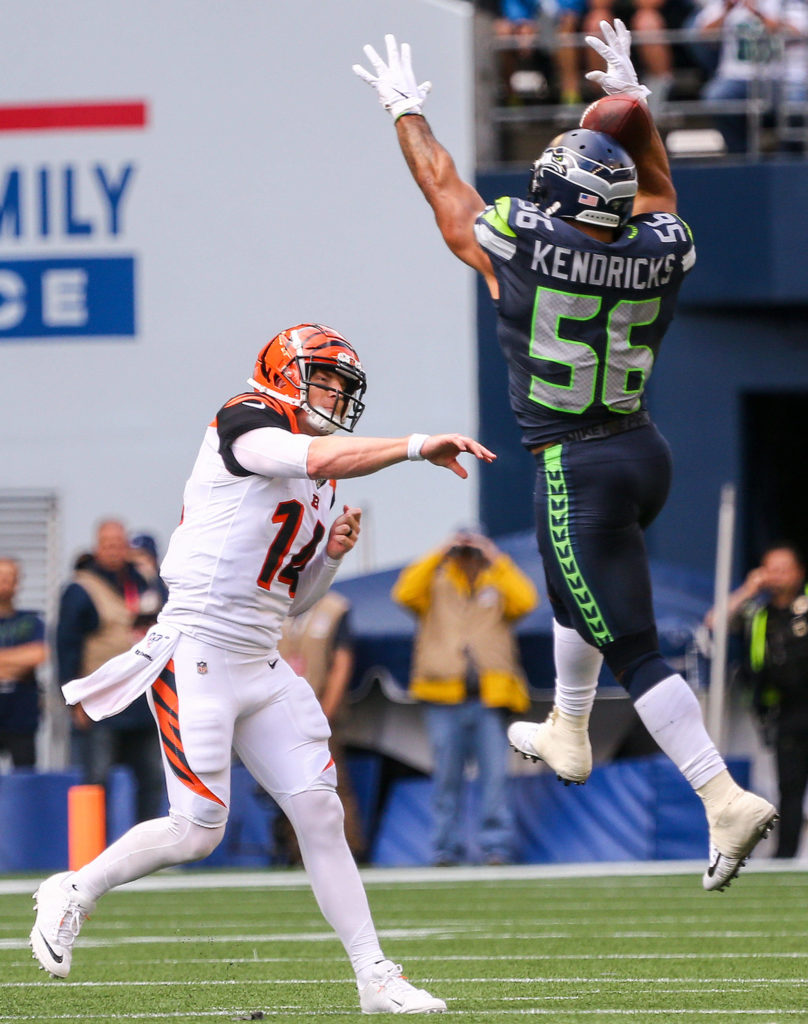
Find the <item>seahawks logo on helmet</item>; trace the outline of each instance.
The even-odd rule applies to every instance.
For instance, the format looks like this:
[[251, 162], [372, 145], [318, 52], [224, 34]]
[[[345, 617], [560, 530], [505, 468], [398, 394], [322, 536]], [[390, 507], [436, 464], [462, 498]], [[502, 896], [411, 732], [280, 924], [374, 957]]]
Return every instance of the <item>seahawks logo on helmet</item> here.
[[575, 129], [556, 137], [532, 166], [529, 193], [536, 205], [550, 215], [604, 227], [621, 228], [630, 216], [638, 185], [636, 169], [630, 156], [615, 140], [606, 134], [585, 129]]

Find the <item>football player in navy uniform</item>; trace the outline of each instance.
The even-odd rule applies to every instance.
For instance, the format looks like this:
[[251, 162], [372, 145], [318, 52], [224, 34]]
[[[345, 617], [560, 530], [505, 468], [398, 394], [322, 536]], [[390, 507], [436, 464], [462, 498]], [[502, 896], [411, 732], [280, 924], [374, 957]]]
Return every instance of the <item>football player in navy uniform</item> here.
[[[686, 681], [665, 662], [659, 650], [643, 531], [661, 510], [669, 490], [670, 450], [645, 409], [644, 389], [673, 312], [680, 285], [696, 259], [689, 228], [677, 215], [676, 198], [664, 145], [650, 118], [633, 155], [607, 134], [578, 127], [555, 138], [531, 167], [528, 201], [504, 196], [489, 206], [458, 174], [449, 152], [438, 142], [420, 111], [432, 84], [416, 82], [409, 46], [388, 35], [386, 62], [370, 45], [364, 48], [374, 72], [355, 64], [354, 71], [376, 90], [380, 102], [393, 117], [400, 146], [413, 177], [432, 208], [440, 231], [451, 252], [483, 276], [498, 311], [498, 336], [508, 367], [510, 400], [525, 446], [537, 458], [536, 525], [554, 619], [556, 686], [554, 709], [544, 723], [516, 722], [509, 729], [510, 744], [527, 757], [544, 760], [564, 782], [585, 783], [593, 766], [587, 726], [603, 659], [626, 690], [647, 729], [703, 799], [710, 830], [709, 864], [702, 881], [706, 890], [724, 889], [777, 818], [774, 806], [737, 785], [705, 729], [698, 701]], [[607, 70], [589, 73], [607, 92], [643, 100], [649, 91], [639, 84], [630, 57], [630, 33], [620, 21], [600, 24], [605, 38], [587, 37], [607, 63]]]

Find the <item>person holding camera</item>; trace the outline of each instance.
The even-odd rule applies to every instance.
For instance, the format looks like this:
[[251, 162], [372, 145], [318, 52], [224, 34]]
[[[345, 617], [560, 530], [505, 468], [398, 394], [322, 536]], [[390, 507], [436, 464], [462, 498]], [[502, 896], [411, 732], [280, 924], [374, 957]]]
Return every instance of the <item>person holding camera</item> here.
[[480, 806], [475, 838], [479, 859], [488, 864], [508, 863], [512, 858], [512, 818], [505, 792], [508, 744], [506, 730], [508, 712], [524, 713], [530, 705], [524, 674], [520, 666], [513, 624], [536, 607], [539, 598], [531, 580], [486, 537], [475, 531], [462, 531], [451, 536], [443, 545], [403, 569], [391, 593], [394, 600], [416, 615], [418, 622], [414, 645], [409, 693], [425, 705], [426, 722], [433, 754], [433, 863], [441, 865], [456, 864], [471, 854], [465, 849], [462, 822], [463, 781], [466, 763], [476, 762], [480, 789]]
[[[743, 583], [729, 594], [727, 608], [729, 631], [743, 636], [743, 656], [740, 668], [740, 679], [747, 689], [766, 744], [773, 748], [777, 772], [780, 820], [775, 858], [791, 858], [798, 855], [804, 821], [803, 804], [808, 782], [808, 590], [805, 558], [798, 546], [789, 539], [768, 544], [759, 564], [748, 573]], [[705, 615], [705, 625], [711, 630], [715, 625], [715, 608]]]

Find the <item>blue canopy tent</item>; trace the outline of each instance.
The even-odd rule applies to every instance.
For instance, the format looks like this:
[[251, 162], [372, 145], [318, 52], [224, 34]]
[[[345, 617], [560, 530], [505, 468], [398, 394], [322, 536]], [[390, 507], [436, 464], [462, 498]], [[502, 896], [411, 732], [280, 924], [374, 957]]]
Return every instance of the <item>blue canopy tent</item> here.
[[[388, 570], [338, 582], [335, 587], [351, 601], [351, 621], [356, 641], [356, 669], [352, 693], [353, 700], [360, 700], [377, 681], [392, 700], [404, 695], [409, 675], [411, 650], [415, 624], [413, 617], [391, 599], [390, 593], [400, 570]], [[652, 563], [651, 570], [661, 651], [680, 671], [684, 669], [695, 631], [712, 603], [712, 580], [703, 574], [660, 563]], [[552, 618], [534, 534], [526, 531], [495, 539], [496, 543], [534, 581], [541, 596], [540, 606], [517, 623], [516, 630], [523, 664], [532, 694], [539, 700], [554, 686], [552, 648]], [[614, 679], [605, 668], [601, 680], [601, 688], [617, 687]]]
[[[610, 763], [628, 750], [639, 719], [621, 687], [604, 667], [589, 727], [596, 769], [587, 787], [560, 787], [544, 765], [534, 765], [512, 755], [511, 790], [517, 825], [517, 859], [551, 861], [698, 856], [707, 839], [700, 803], [673, 765], [660, 755]], [[360, 803], [365, 805], [373, 834], [372, 861], [381, 864], [429, 863], [429, 815], [431, 754], [421, 719], [421, 707], [406, 695], [415, 619], [391, 600], [390, 593], [400, 570], [388, 570], [336, 583], [336, 588], [350, 600], [356, 659], [348, 742], [366, 752], [355, 776]], [[712, 581], [705, 575], [654, 562], [651, 571], [662, 655], [695, 686], [700, 685], [694, 637], [711, 602]], [[538, 608], [515, 626], [522, 660], [528, 680], [533, 705], [525, 717], [542, 721], [552, 706], [554, 680], [551, 613], [532, 531], [496, 538], [496, 543], [533, 579], [542, 598]], [[380, 799], [378, 773], [380, 760], [404, 766]], [[476, 785], [471, 782], [467, 794], [473, 806]], [[646, 755], [652, 752], [635, 743], [633, 748]], [[381, 809], [377, 822], [373, 807]]]

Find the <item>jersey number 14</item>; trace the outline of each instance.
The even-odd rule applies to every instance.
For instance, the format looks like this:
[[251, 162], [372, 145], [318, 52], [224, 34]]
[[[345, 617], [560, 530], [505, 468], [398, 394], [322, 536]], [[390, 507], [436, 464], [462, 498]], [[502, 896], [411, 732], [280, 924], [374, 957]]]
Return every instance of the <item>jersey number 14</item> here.
[[318, 520], [315, 525], [311, 539], [294, 554], [290, 555], [290, 551], [302, 524], [304, 513], [304, 506], [298, 500], [290, 500], [279, 503], [271, 520], [280, 526], [268, 550], [257, 584], [263, 589], [270, 590], [276, 575], [278, 582], [288, 585], [290, 597], [294, 598], [300, 574], [314, 555], [325, 532], [323, 524]]

